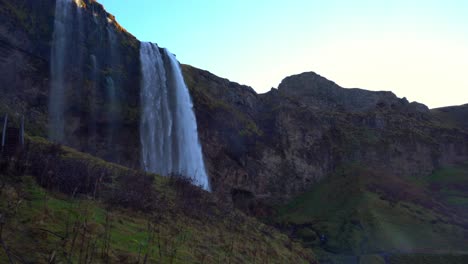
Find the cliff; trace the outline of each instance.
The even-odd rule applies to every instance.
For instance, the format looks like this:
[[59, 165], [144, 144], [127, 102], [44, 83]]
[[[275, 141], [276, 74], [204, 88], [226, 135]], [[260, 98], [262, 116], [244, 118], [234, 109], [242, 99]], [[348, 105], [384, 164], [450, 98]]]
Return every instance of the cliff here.
[[299, 193], [334, 171], [340, 165], [358, 163], [371, 168], [389, 172], [396, 176], [427, 176], [438, 167], [468, 160], [468, 135], [461, 127], [451, 126], [436, 116], [424, 105], [398, 98], [392, 92], [373, 92], [360, 89], [346, 89], [314, 73], [305, 73], [285, 78], [278, 88], [264, 94], [256, 94], [251, 88], [237, 84], [189, 66], [185, 66], [186, 81], [191, 89], [200, 128], [200, 134], [213, 181], [214, 190], [226, 194], [236, 194], [239, 189], [255, 196], [276, 198], [287, 197]]
[[[100, 4], [94, 1], [84, 0], [76, 2], [70, 22], [76, 25], [70, 34], [70, 44], [67, 49], [74, 50], [73, 55], [66, 58], [69, 62], [66, 67], [68, 89], [69, 93], [64, 96], [68, 99], [65, 106], [66, 126], [66, 144], [78, 149], [106, 159], [133, 167], [139, 166], [138, 153], [139, 139], [133, 135], [138, 135], [139, 109], [140, 66], [139, 57], [139, 41], [127, 32], [117, 23], [112, 15], [108, 14]], [[47, 136], [49, 94], [51, 83], [51, 54], [54, 28], [55, 4], [53, 0], [39, 1], [21, 0], [15, 1], [1, 0], [0, 5], [0, 64], [2, 89], [0, 89], [0, 113], [9, 113], [11, 117], [25, 116], [27, 132], [33, 135]], [[119, 107], [111, 112], [105, 110], [109, 108], [109, 81], [112, 85]]]
[[[218, 77], [206, 71], [184, 65], [183, 70], [193, 101], [206, 163], [213, 191], [227, 201], [235, 200], [254, 209], [257, 201], [267, 198], [271, 201], [281, 200], [303, 192], [344, 164], [359, 163], [370, 168], [389, 172], [396, 176], [425, 176], [440, 167], [468, 159], [468, 134], [461, 121], [449, 122], [438, 114], [443, 110], [429, 110], [426, 106], [398, 98], [392, 92], [373, 92], [360, 89], [345, 89], [313, 72], [286, 77], [278, 87], [265, 94], [258, 94], [251, 88]], [[73, 19], [77, 26], [73, 35], [73, 49], [78, 50], [67, 71], [72, 93], [67, 95], [70, 100], [66, 106], [67, 124], [67, 144], [81, 151], [134, 168], [139, 167], [140, 140], [138, 135], [140, 111], [139, 104], [139, 93], [141, 77], [139, 57], [140, 42], [125, 30], [97, 2], [86, 0], [77, 2]], [[25, 114], [27, 134], [46, 136], [48, 112], [47, 105], [50, 83], [50, 57], [53, 34], [55, 1], [1, 0], [0, 33], [0, 64], [2, 89], [0, 89], [0, 113], [9, 113], [14, 120]], [[118, 107], [109, 113], [109, 79], [113, 84]]]

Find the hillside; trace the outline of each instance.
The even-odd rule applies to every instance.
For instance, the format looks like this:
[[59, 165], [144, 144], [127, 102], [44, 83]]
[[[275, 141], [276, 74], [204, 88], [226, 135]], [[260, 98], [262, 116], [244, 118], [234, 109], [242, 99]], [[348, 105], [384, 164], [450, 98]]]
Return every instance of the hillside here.
[[299, 238], [308, 246], [314, 249], [323, 258], [330, 256], [340, 257], [344, 259], [374, 255], [391, 262], [402, 255], [437, 254], [441, 256], [460, 255], [465, 262], [468, 258], [466, 248], [468, 233], [467, 209], [468, 203], [467, 189], [468, 177], [468, 163], [437, 170], [428, 177], [399, 177], [367, 169], [358, 163], [339, 169], [336, 173], [278, 209], [276, 217], [272, 224], [276, 225], [289, 233], [291, 237]]
[[295, 263], [309, 263], [314, 261], [313, 254], [274, 229], [264, 224], [216, 201], [213, 196], [192, 185], [187, 179], [177, 177], [165, 178], [155, 175], [146, 174], [103, 161], [71, 149], [52, 144], [40, 138], [30, 138], [25, 150], [17, 161], [1, 162], [0, 208], [3, 248], [0, 252], [0, 263], [7, 263], [8, 255], [17, 263], [58, 263], [68, 261], [75, 263], [251, 263], [259, 262], [284, 263], [291, 261]]

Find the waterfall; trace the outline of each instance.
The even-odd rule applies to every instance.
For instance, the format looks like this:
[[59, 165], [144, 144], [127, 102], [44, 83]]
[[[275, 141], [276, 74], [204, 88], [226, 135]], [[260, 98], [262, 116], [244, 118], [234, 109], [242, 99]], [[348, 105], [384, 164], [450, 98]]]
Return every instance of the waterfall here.
[[72, 10], [71, 0], [56, 0], [54, 28], [51, 55], [51, 82], [49, 102], [49, 138], [54, 141], [64, 143], [65, 133], [65, 85], [66, 57], [67, 50], [70, 46], [70, 27], [73, 26], [71, 22]]
[[3, 127], [2, 134], [1, 149], [3, 154], [3, 150], [5, 145], [6, 136], [6, 132], [8, 121], [8, 114], [5, 114]]
[[142, 149], [142, 160], [143, 168], [148, 171], [167, 175], [172, 172], [171, 135], [172, 137], [172, 116], [169, 109], [168, 94], [166, 75], [163, 61], [158, 47], [150, 43], [141, 43], [141, 48], [140, 52], [142, 73], [143, 79], [140, 93], [142, 110], [141, 114], [140, 131], [140, 137]]
[[[118, 74], [116, 74], [120, 64], [119, 42], [113, 24], [107, 22], [106, 31], [108, 43], [107, 46], [107, 58], [109, 65], [112, 65], [112, 73], [106, 77], [106, 92], [107, 116], [109, 123], [106, 133], [107, 137], [107, 144], [110, 149], [114, 147], [117, 142], [114, 142], [119, 125], [120, 111], [120, 103], [118, 93], [118, 88], [119, 78]], [[113, 161], [115, 156], [111, 155]]]
[[106, 77], [106, 84], [107, 104], [108, 104], [107, 108], [109, 124], [110, 124], [108, 128], [107, 135], [107, 141], [109, 146], [113, 146], [111, 145], [114, 144], [114, 138], [116, 130], [116, 124], [119, 113], [119, 103], [117, 99], [117, 97], [115, 85], [113, 80], [112, 77]]
[[90, 73], [91, 73], [90, 80], [92, 81], [92, 85], [89, 94], [89, 107], [88, 134], [88, 145], [89, 151], [93, 154], [97, 153], [96, 152], [97, 125], [98, 114], [97, 109], [97, 98], [99, 82], [100, 78], [99, 73], [99, 65], [96, 56], [92, 53], [90, 57], [91, 65], [91, 69]]
[[198, 137], [196, 120], [190, 95], [184, 81], [179, 64], [174, 55], [165, 50], [161, 50], [153, 43], [141, 43], [140, 54], [142, 77], [140, 96], [142, 110], [141, 115], [140, 132], [142, 163], [143, 168], [147, 171], [165, 175], [173, 173], [193, 178], [195, 184], [199, 185], [209, 191], [209, 183], [204, 164], [201, 147]]
[[[48, 135], [50, 140], [60, 143], [69, 143], [66, 131], [70, 128], [64, 124], [70, 124], [66, 114], [68, 109], [81, 106], [83, 98], [83, 61], [86, 50], [82, 44], [84, 41], [84, 24], [82, 20], [83, 15], [82, 11], [83, 5], [82, 1], [62, 0], [56, 0], [54, 23], [54, 28], [51, 51], [50, 68], [50, 77], [51, 75], [48, 110], [49, 114]], [[74, 98], [70, 101], [66, 98]]]

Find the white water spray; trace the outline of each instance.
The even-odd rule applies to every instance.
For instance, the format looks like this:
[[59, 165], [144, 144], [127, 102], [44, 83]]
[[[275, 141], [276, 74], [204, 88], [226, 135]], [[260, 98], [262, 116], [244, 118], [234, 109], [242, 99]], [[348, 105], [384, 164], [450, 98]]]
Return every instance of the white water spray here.
[[142, 149], [142, 166], [147, 171], [164, 175], [177, 174], [193, 178], [194, 182], [207, 190], [210, 189], [197, 132], [197, 126], [190, 95], [184, 81], [179, 64], [173, 55], [166, 50], [160, 50], [155, 44], [147, 43], [141, 43], [140, 53], [141, 67], [143, 77], [140, 95], [142, 110], [140, 128], [140, 137]]

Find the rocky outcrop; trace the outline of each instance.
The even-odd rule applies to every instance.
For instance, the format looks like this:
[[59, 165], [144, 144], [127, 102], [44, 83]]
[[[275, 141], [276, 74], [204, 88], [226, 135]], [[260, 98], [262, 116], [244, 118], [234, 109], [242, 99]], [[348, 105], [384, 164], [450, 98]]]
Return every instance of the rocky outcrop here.
[[360, 89], [356, 88], [352, 89], [344, 89], [333, 82], [313, 72], [307, 72], [296, 75], [285, 78], [278, 87], [279, 92], [284, 96], [293, 98], [313, 108], [324, 110], [338, 110], [350, 112], [363, 112], [385, 108], [395, 110], [410, 112], [428, 112], [429, 110], [425, 105], [414, 102], [410, 104], [406, 98], [401, 99], [396, 97], [392, 92], [385, 91], [377, 92]]
[[358, 163], [373, 169], [383, 170], [397, 176], [426, 176], [439, 166], [468, 160], [468, 134], [457, 128], [448, 128], [435, 117], [426, 106], [398, 98], [392, 92], [374, 92], [358, 89], [346, 89], [314, 73], [305, 73], [288, 77], [276, 88], [265, 94], [256, 94], [251, 88], [219, 78], [207, 72], [185, 65], [185, 72], [187, 83], [191, 90], [196, 109], [205, 156], [213, 183], [213, 189], [223, 197], [249, 193], [258, 198], [285, 198], [303, 191], [344, 164]]
[[[345, 89], [313, 72], [286, 77], [278, 88], [264, 94], [258, 94], [250, 87], [231, 82], [199, 69], [184, 64], [183, 71], [193, 99], [201, 141], [213, 191], [223, 198], [238, 201], [244, 208], [258, 208], [258, 201], [264, 199], [283, 199], [303, 191], [344, 164], [356, 163], [401, 176], [426, 175], [441, 165], [468, 160], [468, 133], [462, 121], [449, 123], [437, 113], [453, 113], [446, 109], [429, 111], [426, 106], [398, 98], [392, 92], [373, 92], [360, 89]], [[70, 99], [66, 109], [68, 144], [82, 151], [131, 167], [139, 167], [139, 92], [141, 78], [139, 56], [139, 42], [115, 22], [113, 16], [107, 13], [102, 6], [91, 0], [78, 1], [80, 14], [74, 46], [81, 63], [71, 67], [68, 82], [75, 88], [66, 96]], [[0, 84], [0, 113], [8, 112], [13, 119], [25, 114], [27, 133], [46, 137], [48, 117], [47, 109], [50, 84], [50, 57], [54, 20], [55, 1], [0, 0]], [[114, 82], [119, 107], [113, 115], [108, 114], [109, 99], [106, 94], [109, 78]], [[109, 140], [109, 128], [116, 130], [115, 137]]]

